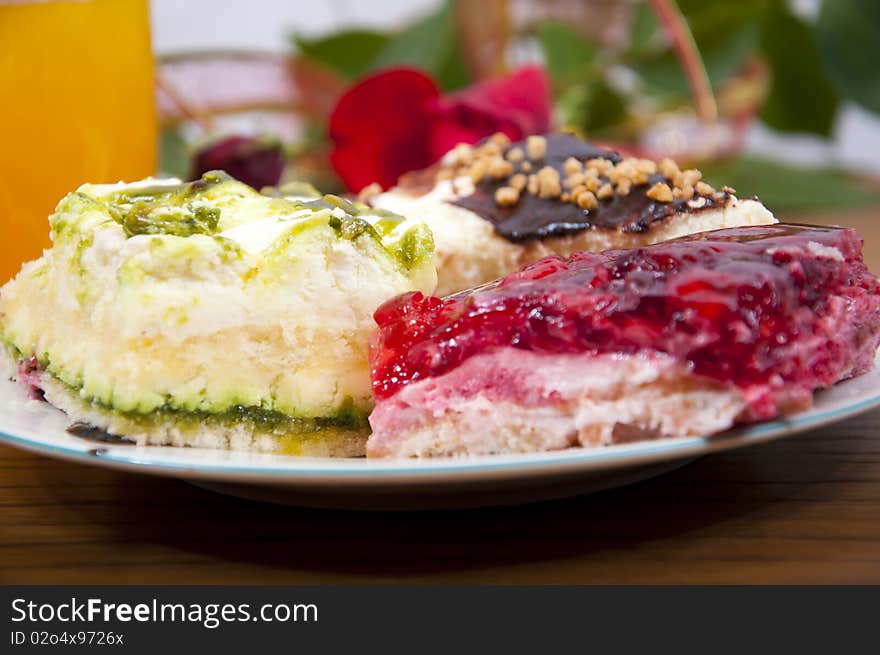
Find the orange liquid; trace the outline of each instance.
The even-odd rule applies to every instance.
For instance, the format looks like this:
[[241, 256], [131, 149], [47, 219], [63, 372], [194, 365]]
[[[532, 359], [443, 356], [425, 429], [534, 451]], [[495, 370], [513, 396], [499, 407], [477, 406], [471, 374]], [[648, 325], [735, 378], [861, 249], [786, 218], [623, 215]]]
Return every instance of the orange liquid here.
[[0, 2], [0, 284], [17, 272], [22, 262], [38, 257], [49, 244], [47, 217], [61, 198], [84, 182], [111, 182], [144, 178], [156, 170], [157, 129], [154, 102], [153, 71], [147, 0], [100, 0]]

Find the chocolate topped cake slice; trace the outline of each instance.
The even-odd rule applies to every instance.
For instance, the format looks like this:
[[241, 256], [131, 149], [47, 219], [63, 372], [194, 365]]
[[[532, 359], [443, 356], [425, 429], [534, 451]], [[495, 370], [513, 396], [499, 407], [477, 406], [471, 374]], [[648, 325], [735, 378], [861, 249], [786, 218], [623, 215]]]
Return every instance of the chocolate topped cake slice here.
[[443, 299], [411, 293], [385, 303], [374, 315], [380, 329], [371, 354], [373, 390], [378, 404], [369, 418], [373, 431], [367, 446], [369, 456], [433, 456], [550, 450], [576, 446], [602, 446], [636, 439], [711, 435], [740, 422], [768, 419], [808, 407], [814, 391], [871, 369], [880, 338], [880, 285], [862, 262], [860, 237], [851, 229], [779, 225], [719, 230], [636, 249], [549, 257], [501, 280]]
[[495, 279], [550, 254], [637, 247], [703, 231], [740, 226], [776, 223], [774, 216], [756, 199], [738, 199], [731, 188], [713, 189], [695, 168], [682, 170], [674, 162], [621, 157], [617, 153], [594, 146], [568, 133], [529, 137], [524, 142], [512, 143], [503, 135], [496, 135], [476, 146], [458, 145], [436, 167], [402, 177], [398, 186], [386, 193], [364, 192], [371, 204], [426, 221], [435, 237], [439, 295], [445, 295]]

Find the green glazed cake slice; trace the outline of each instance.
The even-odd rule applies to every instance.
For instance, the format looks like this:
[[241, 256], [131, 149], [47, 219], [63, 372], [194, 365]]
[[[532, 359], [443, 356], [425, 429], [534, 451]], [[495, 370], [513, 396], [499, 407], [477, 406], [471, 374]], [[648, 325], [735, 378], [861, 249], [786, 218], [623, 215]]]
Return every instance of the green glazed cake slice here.
[[42, 391], [49, 402], [67, 412], [71, 418], [141, 443], [223, 448], [322, 456], [362, 456], [371, 400], [368, 352], [374, 310], [388, 298], [410, 290], [432, 291], [436, 283], [431, 234], [423, 224], [333, 196], [270, 198], [216, 171], [188, 184], [173, 180], [147, 180], [133, 184], [85, 185], [63, 199], [50, 219], [53, 245], [0, 290], [0, 335], [14, 367], [12, 376]]

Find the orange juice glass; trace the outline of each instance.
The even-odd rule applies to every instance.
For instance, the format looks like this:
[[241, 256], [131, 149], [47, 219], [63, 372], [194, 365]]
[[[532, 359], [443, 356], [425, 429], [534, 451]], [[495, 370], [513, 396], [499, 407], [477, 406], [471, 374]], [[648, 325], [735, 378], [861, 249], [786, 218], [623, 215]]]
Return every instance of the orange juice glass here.
[[154, 103], [153, 64], [150, 41], [148, 0], [0, 0], [0, 284], [17, 272], [22, 262], [35, 258], [49, 245], [47, 217], [61, 198], [84, 182], [112, 182], [144, 178], [156, 170], [157, 128]]

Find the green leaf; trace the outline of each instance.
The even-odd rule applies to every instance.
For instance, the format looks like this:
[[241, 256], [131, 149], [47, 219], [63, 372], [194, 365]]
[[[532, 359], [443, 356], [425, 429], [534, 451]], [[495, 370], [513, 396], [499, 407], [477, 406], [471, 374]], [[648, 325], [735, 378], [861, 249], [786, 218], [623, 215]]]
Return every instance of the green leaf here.
[[370, 71], [391, 66], [406, 65], [417, 67], [425, 70], [434, 76], [442, 90], [447, 91], [454, 90], [467, 85], [470, 80], [458, 51], [458, 47], [451, 9], [449, 3], [444, 3], [438, 11], [416, 22], [390, 38], [388, 42], [376, 53], [369, 65]]
[[805, 211], [852, 208], [880, 202], [880, 193], [860, 185], [859, 181], [850, 174], [840, 169], [828, 169], [802, 168], [763, 159], [743, 157], [720, 163], [701, 165], [706, 180], [718, 188], [725, 184], [735, 188], [739, 197], [756, 196], [783, 220], [787, 211]]
[[588, 100], [588, 93], [586, 83], [572, 85], [556, 94], [555, 109], [559, 117], [560, 125], [564, 128], [579, 129], [587, 122]]
[[880, 4], [875, 0], [823, 0], [816, 27], [819, 54], [837, 88], [841, 93], [870, 110], [880, 113], [880, 75], [876, 69], [880, 60]]
[[596, 81], [572, 85], [559, 95], [556, 105], [564, 127], [573, 128], [586, 134], [588, 138], [602, 137], [617, 138], [621, 137], [619, 128], [627, 114], [627, 106], [624, 100], [600, 78]]
[[621, 122], [626, 114], [625, 102], [605, 81], [601, 64], [597, 59], [597, 49], [579, 33], [563, 23], [548, 21], [538, 26], [538, 39], [544, 53], [546, 68], [557, 91], [558, 100], [557, 105], [565, 126], [577, 128], [592, 136]]
[[544, 54], [547, 71], [557, 89], [564, 89], [572, 84], [594, 77], [597, 73], [595, 65], [596, 48], [577, 32], [563, 23], [553, 22], [545, 22], [538, 28], [538, 39]]
[[[688, 23], [712, 84], [716, 88], [728, 78], [740, 70], [746, 61], [757, 50], [760, 18], [767, 5], [767, 0], [708, 1], [704, 0], [679, 0], [678, 5]], [[644, 53], [638, 53], [640, 61], [633, 62], [633, 68], [638, 72], [650, 91], [662, 98], [678, 100], [691, 94], [679, 61], [670, 49], [666, 48], [657, 56], [644, 58]]]
[[592, 136], [621, 123], [626, 115], [626, 105], [622, 98], [601, 79], [587, 87], [587, 92], [585, 118], [583, 125], [586, 134]]
[[656, 50], [658, 45], [658, 37], [661, 31], [661, 27], [656, 15], [647, 3], [643, 3], [636, 6], [630, 28], [630, 35], [628, 49], [628, 54], [635, 55]]
[[310, 39], [300, 36], [294, 36], [293, 40], [300, 54], [312, 60], [322, 64], [337, 72], [348, 81], [363, 74], [371, 61], [389, 41], [389, 37], [380, 33], [364, 30], [350, 30], [337, 33], [324, 38]]
[[[717, 35], [713, 41], [704, 45], [698, 45], [711, 83], [716, 88], [727, 79], [741, 69], [747, 58], [755, 52], [758, 42], [758, 25], [748, 23], [733, 31], [727, 30]], [[679, 61], [673, 52], [667, 52], [659, 58], [636, 66], [635, 69], [648, 87], [660, 96], [682, 97], [690, 94], [688, 83]]]
[[452, 91], [463, 88], [470, 85], [472, 81], [471, 77], [466, 68], [457, 46], [455, 46], [446, 58], [440, 69], [435, 75], [438, 84], [443, 91]]
[[812, 132], [826, 137], [830, 134], [838, 106], [838, 96], [831, 82], [825, 74], [817, 50], [814, 33], [808, 24], [788, 11], [783, 2], [775, 3], [765, 14], [762, 26], [761, 45], [772, 74], [772, 84], [761, 115], [765, 123], [778, 130], [793, 132]]
[[727, 0], [678, 0], [678, 5], [682, 13], [686, 17], [698, 46], [705, 46], [724, 34], [737, 31], [749, 25], [755, 25], [767, 7], [769, 0], [738, 0], [734, 2]]
[[162, 174], [187, 180], [190, 174], [191, 164], [188, 148], [179, 130], [174, 127], [164, 127], [159, 136], [159, 169]]

